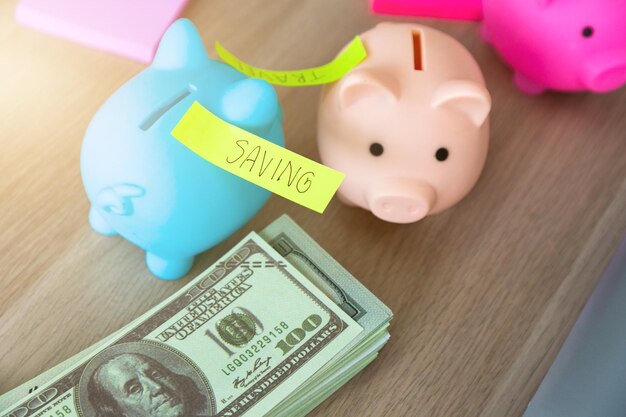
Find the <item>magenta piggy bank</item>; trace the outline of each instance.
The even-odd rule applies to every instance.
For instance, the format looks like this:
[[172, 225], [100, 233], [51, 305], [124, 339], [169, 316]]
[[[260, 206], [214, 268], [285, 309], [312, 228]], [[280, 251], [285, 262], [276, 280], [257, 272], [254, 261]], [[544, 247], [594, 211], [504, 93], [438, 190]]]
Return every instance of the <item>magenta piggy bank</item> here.
[[482, 19], [482, 33], [485, 40], [493, 45], [503, 58], [514, 70], [514, 81], [521, 90], [530, 94], [539, 94], [546, 90], [607, 92], [618, 88], [626, 83], [626, 0], [371, 0], [374, 12], [472, 19]]
[[547, 89], [570, 91], [590, 90], [596, 92], [606, 92], [617, 88], [626, 83], [626, 0], [484, 0], [482, 36], [495, 47], [507, 63], [514, 68], [516, 84], [521, 90], [531, 94], [538, 94]]
[[346, 177], [338, 191], [339, 198], [347, 204], [367, 209], [383, 220], [398, 223], [415, 222], [430, 214], [439, 212], [455, 204], [470, 191], [482, 171], [488, 148], [488, 116], [491, 104], [480, 69], [468, 51], [450, 36], [422, 25], [382, 23], [360, 36], [369, 56], [338, 82], [324, 86], [320, 104], [318, 126], [318, 146], [323, 163], [344, 173]]

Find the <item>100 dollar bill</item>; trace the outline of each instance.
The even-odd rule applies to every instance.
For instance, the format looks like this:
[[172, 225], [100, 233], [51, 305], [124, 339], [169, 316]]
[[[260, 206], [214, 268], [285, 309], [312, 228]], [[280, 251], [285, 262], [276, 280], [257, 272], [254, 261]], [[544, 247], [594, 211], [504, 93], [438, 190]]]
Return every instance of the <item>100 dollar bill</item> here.
[[55, 379], [5, 412], [5, 417], [67, 417], [149, 416], [153, 417], [256, 416], [267, 413], [322, 368], [355, 339], [362, 329], [354, 320], [292, 266], [282, 261], [282, 257], [257, 235], [251, 234], [213, 266], [163, 303], [140, 323], [116, 337], [114, 342], [98, 348], [84, 361], [67, 369]]

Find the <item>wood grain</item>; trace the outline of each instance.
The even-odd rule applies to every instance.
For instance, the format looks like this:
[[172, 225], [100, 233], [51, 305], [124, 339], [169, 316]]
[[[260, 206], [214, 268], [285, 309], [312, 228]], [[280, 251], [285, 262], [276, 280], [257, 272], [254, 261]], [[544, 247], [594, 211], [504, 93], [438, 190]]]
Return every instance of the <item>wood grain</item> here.
[[[490, 153], [483, 175], [473, 192], [455, 208], [411, 225], [387, 224], [364, 211], [333, 202], [322, 216], [275, 196], [246, 227], [213, 249], [199, 256], [189, 278], [198, 274], [250, 230], [258, 230], [286, 212], [393, 310], [392, 340], [373, 364], [314, 411], [312, 416], [520, 416], [569, 331], [626, 228], [626, 88], [605, 95], [552, 93], [532, 98], [514, 89], [510, 71], [478, 36], [476, 23], [418, 20], [451, 34], [467, 47], [482, 67], [493, 101]], [[17, 26], [14, 20], [15, 0], [0, 2], [0, 174], [0, 392], [7, 391], [123, 326], [188, 282], [159, 282], [145, 270], [143, 252], [119, 237], [105, 238], [91, 231], [87, 221], [88, 205], [80, 179], [79, 156], [82, 137], [90, 118], [113, 91], [144, 67], [139, 64]], [[293, 69], [327, 63], [351, 38], [383, 19], [369, 13], [364, 0], [193, 1], [183, 14], [194, 21], [208, 46], [217, 40], [251, 64], [266, 68]], [[285, 131], [289, 149], [318, 160], [315, 142], [318, 87], [294, 89], [277, 88], [285, 113]]]

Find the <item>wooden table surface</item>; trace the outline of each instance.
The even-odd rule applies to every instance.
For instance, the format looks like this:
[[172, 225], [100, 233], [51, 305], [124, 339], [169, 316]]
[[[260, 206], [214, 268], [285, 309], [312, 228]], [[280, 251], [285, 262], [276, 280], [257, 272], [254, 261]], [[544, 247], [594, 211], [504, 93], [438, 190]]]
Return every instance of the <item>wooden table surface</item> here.
[[[334, 199], [323, 216], [275, 196], [248, 225], [218, 246], [199, 256], [190, 275], [178, 282], [160, 282], [146, 271], [143, 252], [119, 237], [104, 237], [91, 231], [87, 219], [89, 207], [80, 178], [79, 155], [82, 138], [91, 117], [114, 90], [145, 67], [134, 62], [15, 25], [15, 0], [0, 3], [0, 393], [5, 392], [110, 334], [180, 288], [250, 231], [260, 229], [286, 212], [394, 311], [392, 338], [376, 361], [313, 412], [312, 416], [520, 416], [559, 349], [626, 229], [626, 88], [604, 95], [551, 93], [535, 98], [520, 93], [511, 83], [511, 72], [489, 46], [480, 41], [475, 23], [421, 20], [454, 36], [472, 52], [483, 71], [493, 100], [490, 151], [481, 179], [467, 198], [450, 210], [411, 225], [386, 224], [364, 210], [349, 208]], [[384, 19], [369, 13], [365, 0], [247, 1], [193, 1], [183, 13], [197, 25], [207, 46], [218, 40], [249, 63], [268, 68], [293, 69], [327, 63], [350, 39]], [[320, 88], [276, 88], [284, 109], [287, 147], [317, 161], [316, 116]]]

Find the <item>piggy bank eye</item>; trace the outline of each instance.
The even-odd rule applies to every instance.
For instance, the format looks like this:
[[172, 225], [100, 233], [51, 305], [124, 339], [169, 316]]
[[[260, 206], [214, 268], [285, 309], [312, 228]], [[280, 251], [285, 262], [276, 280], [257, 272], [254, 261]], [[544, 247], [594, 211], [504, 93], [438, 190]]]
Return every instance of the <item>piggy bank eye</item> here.
[[436, 151], [435, 156], [438, 161], [444, 161], [448, 158], [449, 154], [449, 151], [445, 148], [441, 147], [443, 148], [440, 148]]
[[382, 145], [379, 143], [372, 143], [369, 149], [371, 154], [375, 156], [379, 156], [383, 154], [384, 149]]
[[582, 33], [583, 37], [588, 38], [592, 36], [594, 31], [593, 32], [593, 28], [590, 26], [586, 26], [585, 28], [584, 26]]

